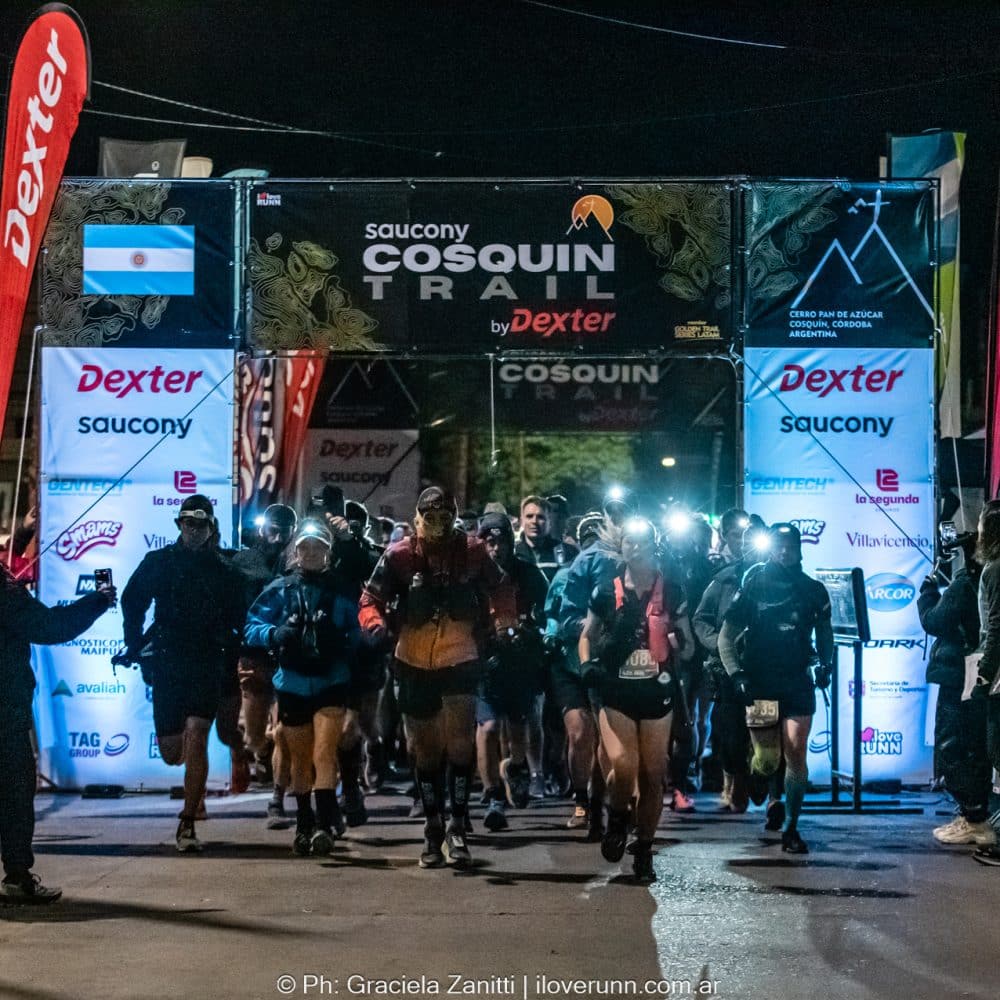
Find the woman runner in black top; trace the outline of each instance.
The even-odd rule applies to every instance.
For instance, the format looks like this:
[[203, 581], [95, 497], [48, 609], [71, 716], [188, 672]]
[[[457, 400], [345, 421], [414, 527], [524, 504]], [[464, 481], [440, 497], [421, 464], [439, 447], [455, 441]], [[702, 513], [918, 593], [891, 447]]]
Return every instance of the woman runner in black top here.
[[598, 588], [593, 595], [579, 644], [580, 661], [595, 680], [602, 748], [607, 764], [609, 824], [600, 849], [608, 861], [620, 861], [625, 851], [629, 802], [638, 785], [633, 871], [639, 882], [655, 881], [651, 849], [662, 810], [662, 784], [668, 761], [676, 680], [674, 671], [678, 660], [690, 656], [694, 648], [681, 588], [663, 578], [658, 566], [656, 531], [649, 521], [636, 517], [620, 528], [620, 551], [624, 564], [609, 590]]

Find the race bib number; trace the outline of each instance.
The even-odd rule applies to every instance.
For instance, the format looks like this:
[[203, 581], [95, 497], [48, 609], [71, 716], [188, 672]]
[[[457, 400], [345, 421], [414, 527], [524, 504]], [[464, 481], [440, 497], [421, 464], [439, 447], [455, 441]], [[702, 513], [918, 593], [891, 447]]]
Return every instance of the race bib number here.
[[657, 677], [659, 670], [658, 664], [648, 649], [637, 649], [629, 656], [619, 670], [619, 680], [636, 680], [651, 679]]

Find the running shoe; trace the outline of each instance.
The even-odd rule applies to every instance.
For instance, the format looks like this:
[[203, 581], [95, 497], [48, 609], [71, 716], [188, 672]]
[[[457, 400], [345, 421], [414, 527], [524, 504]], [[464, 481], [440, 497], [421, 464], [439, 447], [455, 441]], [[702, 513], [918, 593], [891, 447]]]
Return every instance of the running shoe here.
[[653, 864], [651, 845], [636, 843], [633, 855], [633, 874], [637, 883], [647, 885], [652, 884], [657, 878]]
[[756, 805], [763, 805], [767, 798], [769, 793], [769, 777], [759, 775], [751, 773], [747, 778], [748, 794], [749, 799]]
[[293, 839], [292, 850], [293, 854], [299, 857], [307, 857], [311, 854], [313, 831], [310, 829], [297, 829]]
[[490, 800], [489, 804], [483, 819], [483, 823], [486, 829], [491, 832], [498, 832], [508, 829], [508, 822], [505, 813], [505, 801], [495, 798]]
[[779, 800], [773, 800], [767, 805], [766, 815], [765, 830], [775, 832], [781, 830], [784, 824], [786, 816], [786, 810], [783, 802]]
[[202, 844], [196, 835], [194, 821], [191, 820], [181, 819], [177, 829], [175, 840], [176, 844], [176, 848], [179, 853], [195, 853], [200, 852], [204, 849]]
[[542, 799], [546, 797], [546, 785], [544, 777], [541, 773], [535, 773], [530, 776], [528, 795], [530, 799]]
[[572, 814], [566, 823], [566, 829], [582, 829], [590, 826], [590, 811], [587, 806], [576, 804]]
[[976, 850], [973, 854], [973, 859], [982, 865], [994, 867], [1000, 867], [1000, 851], [995, 847], [989, 847]]
[[365, 784], [367, 789], [372, 792], [376, 792], [385, 782], [388, 772], [388, 761], [386, 747], [381, 739], [366, 740], [363, 774]]
[[318, 828], [312, 835], [310, 839], [310, 851], [313, 856], [330, 856], [333, 852], [335, 840], [332, 832]]
[[526, 761], [516, 765], [509, 757], [500, 762], [500, 775], [505, 788], [508, 802], [513, 808], [524, 809], [529, 803], [531, 775]]
[[442, 852], [442, 843], [444, 839], [444, 830], [442, 824], [438, 821], [426, 821], [424, 831], [424, 848], [419, 860], [419, 867], [424, 869], [439, 868], [445, 866], [445, 858]]
[[423, 804], [419, 798], [415, 798], [411, 806], [407, 817], [411, 819], [421, 818], [425, 818], [425, 812]]
[[266, 813], [267, 817], [266, 822], [266, 829], [279, 830], [287, 829], [290, 825], [291, 821], [285, 811], [283, 803], [276, 800], [272, 800], [267, 803]]
[[673, 794], [671, 805], [671, 810], [677, 813], [688, 814], [696, 812], [694, 801], [680, 789], [675, 788]]
[[610, 811], [607, 831], [601, 841], [601, 853], [604, 859], [610, 862], [619, 862], [624, 855], [627, 837], [627, 817], [625, 813], [617, 814]]
[[808, 847], [797, 831], [796, 829], [787, 830], [782, 833], [782, 850], [787, 853], [804, 855], [809, 853]]
[[[347, 830], [347, 823], [338, 801], [334, 798], [332, 814], [332, 826], [334, 831], [338, 837], [343, 837]], [[367, 820], [367, 813], [365, 817]]]
[[343, 815], [347, 827], [356, 827], [366, 824], [368, 817], [364, 794], [358, 785], [345, 790], [342, 800]]
[[449, 864], [457, 868], [468, 868], [472, 862], [472, 857], [467, 845], [464, 828], [453, 821], [449, 826], [444, 841], [443, 850]]
[[997, 837], [994, 828], [986, 821], [975, 823], [971, 822], [962, 815], [952, 822], [933, 830], [932, 835], [939, 843], [953, 845], [975, 844], [980, 847], [991, 847], [997, 843]]
[[0, 902], [18, 905], [43, 905], [56, 902], [61, 898], [62, 890], [55, 887], [47, 887], [42, 884], [39, 877], [28, 871], [19, 876], [9, 875], [0, 882]]

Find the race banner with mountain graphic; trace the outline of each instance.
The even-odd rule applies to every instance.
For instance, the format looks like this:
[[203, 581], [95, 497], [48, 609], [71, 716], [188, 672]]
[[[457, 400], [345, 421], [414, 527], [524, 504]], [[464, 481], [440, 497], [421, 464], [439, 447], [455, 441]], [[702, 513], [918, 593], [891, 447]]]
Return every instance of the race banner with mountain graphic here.
[[356, 354], [414, 352], [455, 356], [498, 352], [640, 354], [672, 347], [726, 351], [734, 336], [732, 219], [737, 184], [720, 181], [610, 183], [557, 181], [255, 182], [250, 191], [249, 340], [252, 350], [325, 349]]
[[810, 739], [810, 769], [812, 780], [828, 780], [831, 729], [838, 725], [842, 769], [851, 766], [853, 699], [863, 696], [861, 745], [865, 780], [894, 779], [920, 784], [931, 775], [934, 703], [925, 680], [926, 639], [917, 612], [918, 587], [933, 565], [935, 544], [934, 423], [934, 283], [936, 188], [928, 182], [868, 184], [778, 182], [751, 185], [745, 211], [749, 257], [745, 291], [745, 507], [770, 522], [792, 522], [802, 532], [803, 569], [860, 567], [864, 571], [872, 638], [864, 650], [864, 683], [856, 691], [850, 653], [842, 654], [838, 683], [840, 718], [832, 721], [820, 700]]
[[745, 297], [747, 347], [933, 347], [936, 326], [933, 265], [937, 228], [937, 185], [931, 181], [866, 183], [846, 182], [751, 182], [745, 202], [747, 262]]

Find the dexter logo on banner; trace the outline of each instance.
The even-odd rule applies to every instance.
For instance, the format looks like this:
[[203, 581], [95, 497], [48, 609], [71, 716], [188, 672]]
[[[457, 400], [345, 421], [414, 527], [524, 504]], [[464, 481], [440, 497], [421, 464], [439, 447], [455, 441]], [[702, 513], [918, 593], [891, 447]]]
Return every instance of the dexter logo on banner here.
[[170, 225], [85, 225], [83, 239], [83, 294], [108, 295], [145, 295], [190, 296], [194, 294], [194, 227]]
[[134, 370], [130, 369], [110, 369], [106, 372], [97, 364], [83, 364], [81, 368], [81, 373], [77, 386], [78, 393], [92, 392], [100, 388], [120, 399], [132, 393], [148, 393], [188, 394], [192, 392], [195, 382], [205, 374], [202, 370], [187, 370], [175, 369], [167, 372], [159, 364], [151, 369]]

